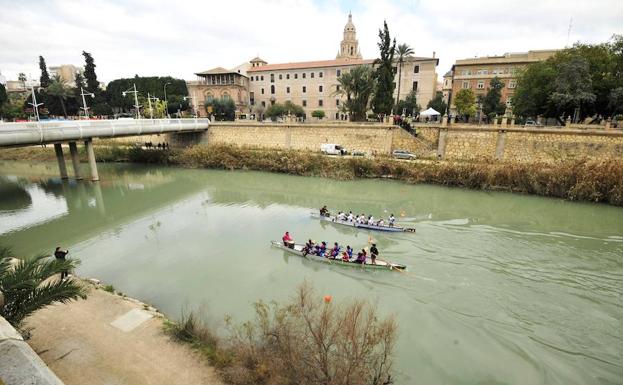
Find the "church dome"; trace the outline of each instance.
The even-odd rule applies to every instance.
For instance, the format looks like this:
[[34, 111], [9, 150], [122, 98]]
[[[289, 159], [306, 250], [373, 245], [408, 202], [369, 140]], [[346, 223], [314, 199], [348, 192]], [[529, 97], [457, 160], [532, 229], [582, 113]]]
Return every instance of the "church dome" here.
[[348, 20], [344, 28], [344, 32], [356, 32], [355, 26], [354, 25], [352, 21], [352, 14], [349, 13]]

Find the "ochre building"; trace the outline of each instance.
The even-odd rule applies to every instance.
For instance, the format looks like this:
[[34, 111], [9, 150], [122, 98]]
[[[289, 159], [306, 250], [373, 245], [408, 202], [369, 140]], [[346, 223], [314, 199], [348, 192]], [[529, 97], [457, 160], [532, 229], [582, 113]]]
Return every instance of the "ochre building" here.
[[532, 50], [527, 52], [517, 53], [506, 53], [502, 55], [471, 58], [457, 60], [449, 73], [444, 74], [443, 91], [447, 101], [451, 107], [451, 114], [456, 114], [453, 98], [461, 89], [470, 89], [477, 95], [485, 95], [489, 88], [490, 81], [495, 77], [500, 78], [504, 84], [501, 100], [510, 108], [512, 107], [512, 99], [517, 82], [517, 76], [520, 70], [530, 63], [546, 60], [555, 54], [558, 50]]
[[[313, 110], [323, 110], [329, 120], [347, 120], [349, 115], [342, 108], [344, 97], [335, 93], [339, 91], [338, 77], [358, 65], [373, 65], [374, 59], [363, 59], [361, 54], [356, 36], [356, 29], [352, 21], [352, 15], [349, 14], [336, 59], [305, 62], [270, 64], [258, 57], [229, 71], [220, 67], [197, 73], [197, 80], [187, 82], [190, 95], [198, 103], [200, 116], [208, 116], [203, 104], [213, 98], [231, 98], [236, 102], [238, 118], [253, 118], [264, 112], [271, 104], [289, 101], [303, 107], [308, 118]], [[418, 104], [424, 108], [435, 95], [437, 78], [436, 69], [439, 60], [434, 57], [407, 57], [402, 64], [400, 91], [399, 99], [404, 99], [412, 90], [416, 91]], [[395, 82], [399, 81], [397, 62]], [[398, 97], [396, 85], [394, 98]]]

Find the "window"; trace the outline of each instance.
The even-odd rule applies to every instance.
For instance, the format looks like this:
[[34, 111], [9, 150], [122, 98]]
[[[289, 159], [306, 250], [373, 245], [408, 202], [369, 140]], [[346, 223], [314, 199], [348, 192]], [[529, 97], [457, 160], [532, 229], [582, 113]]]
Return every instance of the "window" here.
[[279, 74], [279, 80], [282, 80], [282, 74]]
[[306, 100], [302, 100], [302, 106], [305, 107], [307, 106], [307, 101]]
[[323, 106], [323, 101], [324, 100], [320, 99], [318, 101], [318, 106], [321, 107]]
[[340, 104], [340, 100], [338, 99], [336, 99], [335, 104], [337, 106], [341, 105]]
[[250, 104], [253, 105], [255, 104], [254, 92], [250, 92]]
[[289, 95], [290, 91], [290, 87], [288, 87], [290, 86], [286, 87], [286, 93], [288, 93]]
[[306, 86], [303, 86], [302, 88], [302, 92], [305, 93], [306, 93]]
[[469, 89], [470, 87], [470, 82], [468, 81], [463, 81], [462, 84], [462, 88], [465, 89]]
[[419, 65], [415, 65], [414, 68], [414, 73], [419, 73], [420, 68]]
[[264, 94], [264, 88], [261, 88], [261, 94]]
[[393, 74], [397, 74], [397, 67], [392, 67], [392, 72]]
[[261, 79], [263, 81], [264, 81], [264, 77], [262, 74]]
[[289, 80], [290, 78], [290, 74], [288, 74], [290, 73], [286, 74], [286, 79]]
[[413, 83], [413, 91], [417, 91], [418, 89], [418, 83], [419, 82], [415, 81]]
[[294, 75], [294, 79], [298, 79], [298, 75], [296, 72]]
[[222, 96], [223, 101], [224, 100], [228, 100], [230, 99], [230, 95], [226, 93], [225, 92]]
[[270, 74], [270, 81], [273, 82], [274, 82], [275, 78], [274, 80], [274, 74]]
[[466, 75], [472, 75], [472, 71], [471, 70], [467, 70], [466, 73]]
[[323, 85], [319, 85], [319, 92], [323, 92]]
[[336, 91], [340, 91], [341, 87], [340, 85], [336, 85]]
[[250, 77], [250, 81], [253, 81], [253, 77]]
[[206, 94], [206, 102], [210, 103], [213, 102], [214, 97], [213, 96], [212, 94], [208, 94], [207, 96]]
[[271, 85], [271, 94], [275, 94], [275, 86], [273, 85]]
[[485, 88], [484, 81], [478, 81], [477, 85], [477, 89], [483, 89]]
[[311, 78], [314, 78], [315, 73], [313, 72], [311, 72], [310, 75]]
[[264, 101], [261, 102], [262, 107], [265, 107], [266, 106], [266, 102]]
[[339, 69], [336, 70], [336, 75], [337, 77], [341, 76], [341, 70]]
[[306, 77], [306, 73], [302, 73], [302, 78], [305, 79]]
[[323, 72], [319, 72], [318, 74], [319, 78], [323, 78]]
[[516, 81], [514, 80], [510, 80], [508, 86], [509, 89], [513, 89], [516, 88]]

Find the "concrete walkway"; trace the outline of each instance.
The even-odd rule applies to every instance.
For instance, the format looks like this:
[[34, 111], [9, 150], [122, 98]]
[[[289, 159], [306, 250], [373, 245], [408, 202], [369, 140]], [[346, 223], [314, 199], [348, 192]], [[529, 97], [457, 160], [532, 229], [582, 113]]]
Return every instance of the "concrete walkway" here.
[[201, 384], [222, 385], [215, 372], [197, 353], [187, 346], [174, 341], [162, 331], [163, 318], [160, 314], [145, 310], [141, 303], [93, 288], [87, 299], [64, 305], [55, 305], [39, 311], [28, 319], [25, 327], [32, 328], [32, 337], [28, 342], [46, 363], [66, 385], [154, 385], [158, 384], [181, 385]]

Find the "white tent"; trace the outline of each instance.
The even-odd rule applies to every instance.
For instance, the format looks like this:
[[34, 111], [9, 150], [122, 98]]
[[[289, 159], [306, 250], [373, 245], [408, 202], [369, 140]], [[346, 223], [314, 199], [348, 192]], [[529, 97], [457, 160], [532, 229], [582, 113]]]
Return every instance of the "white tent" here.
[[438, 116], [441, 114], [432, 108], [428, 108], [428, 109], [420, 113], [420, 116], [425, 116], [423, 117], [432, 116]]

